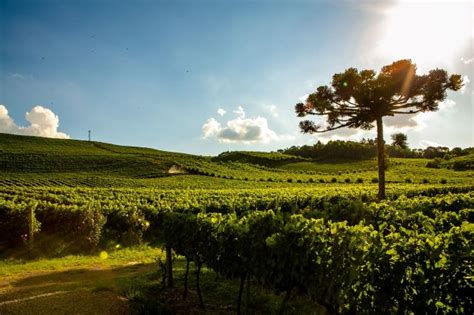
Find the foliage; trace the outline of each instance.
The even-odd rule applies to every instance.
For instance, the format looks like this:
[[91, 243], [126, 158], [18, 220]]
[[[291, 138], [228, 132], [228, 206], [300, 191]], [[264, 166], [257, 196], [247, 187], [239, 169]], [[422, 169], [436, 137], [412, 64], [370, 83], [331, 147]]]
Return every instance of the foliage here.
[[329, 141], [326, 145], [318, 141], [318, 142], [312, 146], [306, 145], [300, 147], [296, 146], [281, 150], [279, 152], [292, 155], [299, 156], [306, 158], [310, 158], [314, 160], [342, 159], [357, 160], [361, 160], [373, 158], [376, 156], [376, 147], [373, 145], [350, 141], [343, 141], [337, 140], [335, 141]]
[[[129, 155], [130, 159], [144, 154], [154, 164], [164, 158], [191, 171], [196, 175], [169, 176], [158, 178], [134, 178], [105, 170], [91, 171], [93, 164], [82, 173], [45, 172], [54, 168], [44, 155], [40, 160], [31, 159], [39, 170], [44, 165], [44, 172], [30, 171], [16, 173], [4, 170], [0, 179], [0, 249], [21, 248], [28, 225], [28, 211], [34, 205], [35, 249], [42, 254], [62, 254], [133, 245], [142, 242], [167, 245], [189, 262], [194, 262], [197, 275], [206, 267], [226, 278], [255, 283], [261, 288], [270, 289], [289, 298], [298, 293], [313, 301], [315, 309], [325, 308], [330, 313], [472, 313], [472, 246], [474, 211], [472, 171], [458, 172], [446, 168], [434, 169], [426, 168], [424, 159], [392, 159], [387, 174], [389, 182], [386, 201], [375, 203], [375, 164], [372, 160], [328, 164], [305, 161], [272, 167], [234, 162], [213, 161], [209, 158], [181, 155], [139, 148], [118, 147], [103, 144], [69, 143], [42, 140], [34, 141], [29, 138], [27, 148], [7, 147], [7, 151], [22, 155], [22, 151], [43, 155], [48, 147], [59, 151], [63, 143], [65, 152], [81, 151], [85, 155]], [[137, 295], [134, 301], [148, 310], [158, 310], [162, 305], [148, 304]], [[440, 164], [450, 163], [458, 158], [451, 157]], [[266, 154], [250, 153], [261, 158], [269, 158]], [[469, 154], [459, 158], [470, 159]], [[410, 183], [403, 183], [408, 176]]]
[[53, 251], [57, 254], [85, 252], [93, 250], [100, 242], [106, 218], [102, 209], [98, 203], [86, 203], [82, 205], [57, 205], [49, 203], [39, 202], [37, 210], [37, 218], [40, 223], [41, 221], [42, 229], [36, 242], [43, 252]]
[[403, 133], [396, 133], [391, 135], [392, 143], [392, 145], [398, 147], [402, 149], [407, 149], [408, 147], [407, 139], [407, 135]]
[[321, 86], [313, 93], [308, 96], [305, 104], [301, 103], [296, 105], [295, 110], [299, 117], [310, 115], [327, 116], [327, 128], [322, 130], [310, 120], [300, 122], [301, 129], [305, 132], [321, 132], [328, 131], [343, 127], [369, 129], [373, 128], [373, 122], [382, 116], [391, 116], [399, 114], [413, 114], [419, 112], [434, 111], [438, 109], [439, 103], [446, 98], [446, 91], [450, 89], [456, 91], [462, 87], [462, 80], [460, 75], [453, 75], [449, 76], [445, 70], [438, 69], [432, 70], [426, 75], [416, 75], [416, 65], [409, 60], [399, 60], [390, 65], [384, 66], [377, 75], [372, 69], [359, 71], [352, 67], [341, 73], [335, 74], [330, 86]]
[[[469, 294], [472, 274], [469, 245], [473, 236], [473, 226], [466, 216], [462, 218], [446, 209], [444, 216], [434, 210], [434, 219], [419, 212], [405, 213], [387, 204], [383, 210], [377, 207], [368, 212], [376, 219], [373, 225], [365, 225], [362, 221], [355, 225], [349, 225], [345, 222], [333, 222], [322, 219], [308, 219], [301, 215], [276, 214], [271, 211], [249, 213], [239, 218], [232, 214], [202, 214], [195, 216], [178, 215], [178, 221], [170, 214], [168, 225], [175, 227], [170, 238], [183, 240], [179, 244], [203, 243], [208, 245], [197, 249], [200, 259], [211, 268], [225, 276], [238, 278], [249, 274], [261, 283], [279, 292], [290, 292], [294, 290], [312, 297], [317, 304], [322, 305], [330, 312], [435, 312], [440, 308], [448, 312], [461, 314], [473, 309], [473, 300]], [[195, 232], [182, 232], [183, 223], [188, 222]], [[474, 202], [471, 195], [467, 203], [471, 208]]]
[[[13, 200], [0, 199], [0, 229], [2, 237], [0, 239], [0, 249], [3, 247], [13, 247], [22, 245], [27, 240], [29, 231], [29, 223], [28, 219], [30, 210], [35, 212], [36, 208], [36, 204], [32, 201], [28, 201], [12, 199]], [[36, 234], [41, 230], [41, 224], [33, 214], [33, 233]]]
[[311, 120], [302, 120], [299, 125], [302, 133], [318, 133], [331, 131], [346, 127], [349, 128], [372, 129], [376, 122], [379, 178], [379, 199], [385, 199], [385, 172], [383, 130], [383, 117], [404, 114], [411, 114], [437, 110], [440, 102], [445, 99], [447, 90], [458, 91], [463, 85], [461, 76], [456, 74], [449, 76], [445, 70], [439, 69], [432, 70], [426, 75], [416, 75], [416, 65], [409, 60], [399, 60], [390, 65], [384, 66], [378, 74], [372, 70], [358, 70], [352, 67], [342, 73], [334, 74], [331, 86], [321, 86], [313, 93], [308, 96], [305, 102], [296, 104], [295, 110], [298, 117], [305, 117], [309, 115], [326, 116], [326, 126], [323, 128]]
[[305, 159], [301, 157], [292, 155], [285, 154], [278, 152], [273, 152], [269, 153], [263, 152], [236, 151], [235, 151], [231, 152], [224, 152], [220, 154], [212, 159], [214, 161], [223, 161], [221, 162], [235, 161], [243, 163], [257, 164], [263, 166], [274, 167], [285, 164], [298, 162], [305, 161]]

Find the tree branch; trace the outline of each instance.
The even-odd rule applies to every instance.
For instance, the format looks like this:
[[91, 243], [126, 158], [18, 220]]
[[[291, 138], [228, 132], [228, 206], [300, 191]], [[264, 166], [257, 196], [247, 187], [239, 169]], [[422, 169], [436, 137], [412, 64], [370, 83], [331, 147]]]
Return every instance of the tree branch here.
[[345, 123], [347, 124], [339, 125], [340, 126], [330, 128], [326, 128], [326, 129], [321, 131], [315, 130], [314, 133], [322, 133], [335, 130], [346, 127], [351, 125], [351, 123]]
[[394, 111], [390, 111], [390, 114], [415, 114], [422, 111], [420, 108], [419, 110], [406, 112]]

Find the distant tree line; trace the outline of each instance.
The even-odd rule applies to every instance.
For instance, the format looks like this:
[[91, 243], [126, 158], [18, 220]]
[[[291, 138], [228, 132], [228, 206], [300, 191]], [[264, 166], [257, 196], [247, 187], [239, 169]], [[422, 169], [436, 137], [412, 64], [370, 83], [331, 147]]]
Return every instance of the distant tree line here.
[[338, 141], [329, 141], [326, 145], [319, 141], [315, 145], [292, 146], [288, 148], [277, 150], [281, 153], [309, 158], [314, 160], [337, 159], [369, 159], [375, 157], [377, 154], [377, 149], [375, 143], [346, 141]]
[[[377, 156], [377, 143], [375, 139], [362, 139], [360, 142], [335, 140], [324, 144], [319, 141], [315, 145], [292, 146], [288, 148], [277, 150], [281, 153], [308, 158], [315, 160], [342, 159], [361, 160], [373, 158]], [[438, 146], [430, 146], [424, 149], [413, 149], [409, 148], [406, 142], [406, 135], [404, 142], [400, 142], [400, 136], [394, 137], [399, 133], [392, 136], [393, 143], [385, 145], [385, 150], [389, 157], [412, 158], [423, 158], [432, 159], [437, 158], [449, 160], [450, 158], [467, 155], [474, 150], [474, 148], [463, 148], [456, 147], [450, 150], [448, 147]]]

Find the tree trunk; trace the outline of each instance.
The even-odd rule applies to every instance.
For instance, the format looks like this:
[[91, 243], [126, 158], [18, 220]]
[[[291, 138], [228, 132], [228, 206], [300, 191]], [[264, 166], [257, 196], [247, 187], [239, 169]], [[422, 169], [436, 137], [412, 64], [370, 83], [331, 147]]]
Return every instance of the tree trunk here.
[[249, 314], [250, 312], [250, 284], [251, 276], [249, 273], [247, 276], [246, 297], [246, 314]]
[[200, 287], [200, 273], [202, 265], [202, 264], [199, 260], [195, 263], [197, 264], [196, 277], [196, 282], [197, 290], [200, 306], [201, 308], [205, 308]]
[[287, 290], [287, 291], [280, 307], [279, 314], [282, 315], [283, 315], [286, 309], [287, 304], [291, 296], [292, 288], [291, 288]]
[[385, 160], [384, 149], [383, 128], [383, 124], [382, 117], [378, 117], [376, 121], [377, 125], [377, 139], [378, 161], [378, 199], [381, 200], [385, 199]]
[[186, 266], [184, 282], [184, 286], [183, 299], [185, 300], [187, 299], [188, 291], [188, 279], [189, 269], [190, 261], [187, 257], [186, 262]]
[[246, 275], [245, 274], [241, 276], [240, 280], [240, 284], [238, 296], [237, 305], [237, 314], [240, 315], [241, 313], [241, 307], [242, 295], [244, 287], [245, 279], [246, 279]]
[[167, 286], [170, 288], [174, 287], [173, 286], [173, 281], [172, 262], [172, 249], [170, 246], [166, 246], [166, 269], [167, 277], [166, 275], [167, 281]]
[[28, 253], [31, 259], [33, 256], [33, 252], [34, 234], [34, 229], [35, 217], [34, 210], [35, 210], [33, 205], [30, 205], [29, 209], [28, 222]]

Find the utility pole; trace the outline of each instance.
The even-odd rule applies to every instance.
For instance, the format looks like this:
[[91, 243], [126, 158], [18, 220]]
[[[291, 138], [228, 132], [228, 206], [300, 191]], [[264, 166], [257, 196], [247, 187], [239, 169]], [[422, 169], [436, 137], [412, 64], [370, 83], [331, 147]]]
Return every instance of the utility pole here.
[[91, 130], [88, 130], [88, 140], [90, 143], [91, 139]]

